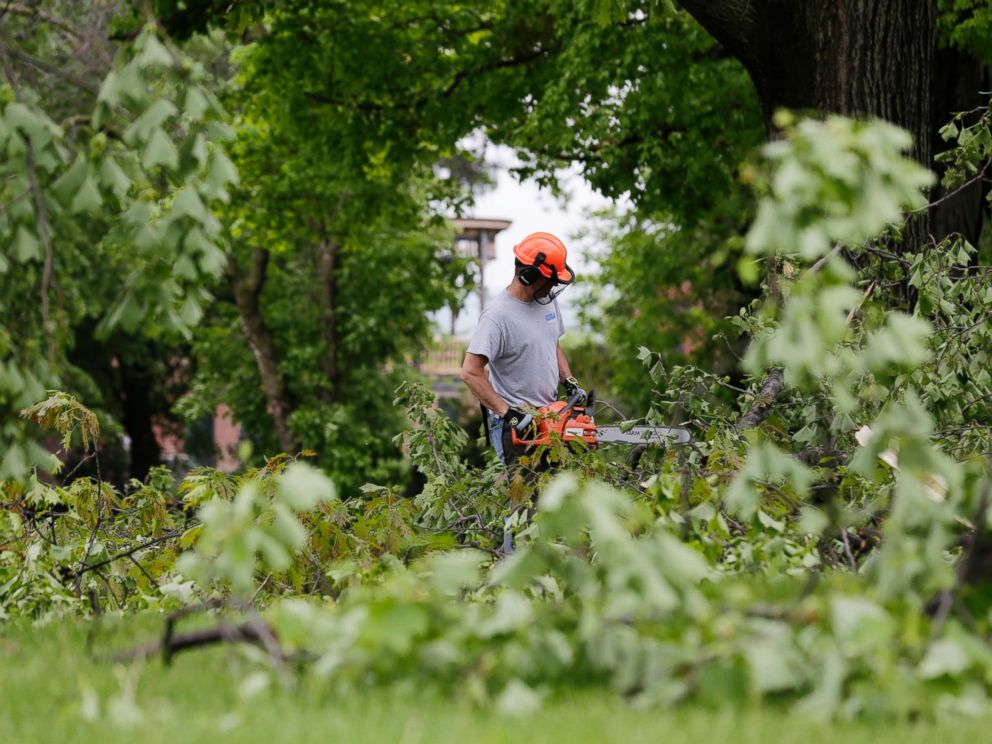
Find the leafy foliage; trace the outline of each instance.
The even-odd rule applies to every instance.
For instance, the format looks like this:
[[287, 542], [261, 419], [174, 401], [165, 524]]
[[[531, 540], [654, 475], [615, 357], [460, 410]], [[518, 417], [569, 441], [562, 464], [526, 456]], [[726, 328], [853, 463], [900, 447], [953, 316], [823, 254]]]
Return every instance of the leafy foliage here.
[[[281, 457], [235, 483], [206, 470], [192, 476], [179, 489], [199, 516], [178, 543], [189, 550], [169, 568], [159, 593], [185, 601], [227, 595], [259, 602], [278, 646], [270, 660], [277, 667], [293, 655], [311, 660], [305, 670], [338, 691], [397, 681], [463, 691], [513, 713], [533, 709], [552, 687], [607, 686], [640, 705], [667, 705], [691, 700], [723, 706], [774, 697], [819, 718], [983, 711], [990, 659], [983, 642], [989, 605], [973, 574], [980, 536], [989, 526], [989, 472], [980, 459], [953, 459], [942, 451], [918, 376], [942, 336], [915, 331], [923, 321], [897, 310], [850, 312], [869, 299], [853, 289], [859, 271], [840, 256], [864, 253], [927, 181], [926, 172], [900, 155], [906, 138], [887, 124], [833, 119], [795, 123], [765, 153], [774, 164], [748, 247], [785, 265], [813, 264], [782, 273], [779, 294], [740, 319], [754, 334], [749, 354], [752, 391], [765, 385], [766, 365], [782, 365], [786, 390], [780, 413], [746, 433], [716, 407], [709, 409], [710, 431], [687, 453], [662, 452], [649, 460], [649, 474], [555, 445], [543, 454], [571, 472], [559, 475], [518, 473], [507, 478], [497, 467], [474, 472], [458, 459], [466, 436], [433, 406], [432, 396], [421, 386], [403, 385], [398, 394], [414, 425], [406, 444], [429, 484], [414, 502], [398, 501], [388, 487], [366, 486], [364, 503], [338, 502], [326, 477]], [[3, 553], [16, 579], [5, 584], [5, 607], [35, 612], [82, 605], [52, 580], [59, 557], [68, 567], [104, 554], [79, 530], [74, 544], [21, 532], [19, 548]], [[70, 505], [69, 515], [99, 529], [102, 514], [118, 510], [114, 521], [133, 519], [133, 508], [159, 514], [146, 488], [122, 498], [96, 485], [51, 490], [38, 484], [34, 494]], [[517, 551], [496, 561], [491, 551], [518, 484], [541, 489], [535, 508], [517, 513]], [[712, 382], [700, 371], [659, 369], [647, 350], [642, 359], [686, 389]], [[836, 449], [830, 457], [811, 458], [790, 448], [811, 443]], [[814, 415], [798, 434], [793, 428], [811, 409]], [[176, 529], [165, 515], [160, 528]]]
[[[62, 387], [79, 373], [66, 362], [76, 326], [93, 319], [104, 336], [120, 328], [124, 333], [180, 337], [201, 319], [207, 297], [202, 284], [222, 271], [225, 256], [218, 244], [220, 226], [210, 208], [228, 198], [226, 188], [238, 178], [221, 145], [229, 134], [221, 122], [226, 114], [206, 85], [207, 72], [192, 61], [149, 24], [112, 64], [98, 89], [70, 74], [69, 78], [93, 97], [74, 100], [75, 107], [61, 124], [54, 116], [64, 113], [65, 96], [43, 97], [46, 83], [14, 68], [11, 57], [32, 60], [32, 56], [5, 39], [2, 46], [6, 84], [1, 93], [0, 148], [4, 150], [0, 220], [0, 266], [5, 298], [0, 324], [0, 346], [11, 407], [6, 407], [0, 444], [7, 453], [6, 476], [25, 479], [33, 467], [47, 464], [15, 412], [41, 397], [39, 387]], [[46, 34], [28, 30], [20, 43], [45, 46]], [[14, 336], [26, 339], [26, 343], [11, 344]]]
[[[416, 3], [340, 3], [244, 4], [237, 13], [245, 44], [233, 51], [220, 35], [194, 38], [181, 53], [155, 24], [141, 29], [98, 90], [81, 140], [8, 68], [0, 141], [6, 152], [3, 275], [15, 278], [0, 329], [0, 396], [38, 424], [92, 449], [97, 475], [57, 483], [38, 469], [48, 458], [23, 420], [4, 420], [0, 526], [0, 615], [46, 620], [72, 613], [174, 609], [169, 621], [200, 610], [217, 611], [221, 638], [233, 640], [234, 617], [249, 615], [254, 660], [288, 679], [288, 661], [335, 692], [396, 683], [462, 692], [512, 713], [534, 709], [549, 690], [604, 686], [640, 705], [692, 702], [723, 706], [775, 699], [821, 718], [981, 712], [989, 695], [989, 407], [987, 273], [976, 248], [956, 237], [931, 247], [897, 250], [907, 217], [924, 208], [931, 175], [908, 157], [909, 135], [883, 122], [776, 117], [781, 133], [742, 174], [758, 192], [756, 216], [741, 241], [751, 204], [733, 182], [743, 151], [759, 137], [743, 74], [687, 17], [662, 4], [551, 2], [451, 6], [443, 17]], [[461, 204], [460, 186], [432, 166], [459, 153], [452, 142], [478, 127], [524, 151], [525, 171], [550, 181], [554, 163], [575, 159], [604, 194], [630, 193], [640, 211], [624, 218], [604, 286], [640, 297], [677, 284], [680, 251], [694, 263], [683, 298], [661, 296], [602, 324], [615, 343], [628, 343], [677, 301], [732, 306], [763, 279], [763, 296], [718, 323], [691, 312], [654, 336], [667, 346], [693, 326], [748, 340], [743, 370], [733, 378], [717, 365], [664, 363], [669, 349], [641, 347], [636, 357], [659, 392], [647, 420], [685, 420], [697, 433], [686, 449], [636, 452], [631, 461], [554, 442], [508, 473], [493, 460], [473, 469], [461, 457], [469, 438], [438, 409], [429, 390], [404, 378], [403, 361], [428, 331], [424, 311], [453, 301], [449, 280], [466, 267], [434, 256], [449, 237], [432, 208]], [[255, 465], [237, 476], [199, 468], [178, 482], [163, 468], [119, 488], [100, 477], [97, 415], [63, 392], [32, 406], [58, 378], [76, 321], [96, 317], [137, 336], [192, 337], [193, 392], [181, 405], [192, 419], [227, 399], [261, 444]], [[51, 311], [57, 237], [80, 238], [99, 235], [97, 257], [127, 269], [121, 295], [109, 306], [81, 280], [70, 289], [86, 309]], [[982, 177], [990, 150], [989, 117], [968, 112], [944, 129], [950, 189]], [[191, 60], [217, 52], [225, 87], [216, 100], [203, 85], [207, 69]], [[410, 499], [394, 483], [405, 454], [427, 481]], [[728, 108], [694, 100], [727, 77]], [[628, 277], [661, 246], [672, 252], [651, 275]], [[304, 463], [313, 446], [333, 479]], [[506, 529], [516, 534], [512, 556], [497, 550]], [[186, 20], [195, 25], [224, 10], [216, 4]], [[162, 2], [167, 21], [183, 26], [178, 6]], [[403, 407], [410, 431], [391, 439]], [[222, 299], [203, 315], [209, 291]]]

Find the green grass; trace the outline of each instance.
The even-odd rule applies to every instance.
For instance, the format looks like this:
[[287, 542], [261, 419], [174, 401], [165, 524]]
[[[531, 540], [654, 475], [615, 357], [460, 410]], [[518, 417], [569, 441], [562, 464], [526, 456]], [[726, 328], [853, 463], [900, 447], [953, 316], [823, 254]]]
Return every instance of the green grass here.
[[[461, 744], [552, 742], [692, 743], [729, 742], [856, 744], [910, 744], [958, 739], [983, 741], [992, 721], [963, 719], [915, 724], [867, 723], [822, 724], [775, 709], [758, 709], [740, 713], [692, 708], [670, 711], [633, 710], [610, 694], [585, 691], [548, 700], [540, 711], [524, 718], [508, 718], [465, 701], [452, 701], [426, 695], [376, 691], [344, 700], [308, 689], [284, 689], [275, 685], [246, 700], [238, 692], [243, 679], [255, 668], [233, 649], [217, 648], [180, 654], [169, 668], [156, 659], [129, 667], [106, 660], [113, 653], [154, 637], [160, 630], [161, 618], [147, 616], [103, 625], [93, 635], [92, 654], [85, 649], [88, 624], [69, 622], [38, 628], [20, 625], [0, 625], [0, 742], [14, 744], [38, 742], [79, 742], [140, 744], [214, 742], [400, 742], [404, 744], [454, 742]], [[139, 712], [140, 719], [125, 727], [112, 707]], [[120, 705], [121, 691], [133, 685], [135, 709]], [[99, 715], [94, 721], [85, 718], [86, 699], [99, 701]]]

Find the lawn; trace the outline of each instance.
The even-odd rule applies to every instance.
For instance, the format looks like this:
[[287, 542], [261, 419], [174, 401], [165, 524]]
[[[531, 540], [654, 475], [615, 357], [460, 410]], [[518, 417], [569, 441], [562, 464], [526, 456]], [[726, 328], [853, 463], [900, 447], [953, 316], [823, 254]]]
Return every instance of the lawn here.
[[[181, 653], [168, 668], [157, 658], [125, 666], [108, 659], [115, 652], [154, 637], [162, 623], [159, 617], [147, 616], [92, 625], [77, 621], [38, 627], [0, 624], [0, 742], [17, 744], [39, 742], [84, 742], [140, 744], [214, 742], [400, 742], [404, 744], [454, 742], [525, 744], [529, 742], [653, 742], [699, 744], [704, 742], [829, 743], [909, 744], [957, 739], [983, 741], [992, 721], [964, 719], [896, 725], [884, 722], [826, 725], [776, 709], [754, 709], [739, 713], [693, 707], [672, 711], [634, 710], [610, 694], [586, 691], [549, 698], [538, 712], [514, 719], [463, 700], [447, 700], [422, 694], [376, 691], [343, 700], [300, 684], [291, 689], [272, 684], [263, 688], [253, 666], [231, 647]], [[87, 634], [93, 638], [88, 652]]]

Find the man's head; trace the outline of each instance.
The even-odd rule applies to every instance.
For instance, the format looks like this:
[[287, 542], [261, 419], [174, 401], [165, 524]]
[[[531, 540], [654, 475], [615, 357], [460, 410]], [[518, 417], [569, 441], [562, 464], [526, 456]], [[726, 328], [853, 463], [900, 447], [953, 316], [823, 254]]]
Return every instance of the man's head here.
[[552, 234], [544, 232], [536, 232], [527, 236], [514, 247], [516, 280], [527, 289], [532, 299], [541, 304], [548, 304], [554, 300], [563, 289], [574, 281], [574, 271], [566, 264], [567, 250], [562, 241]]

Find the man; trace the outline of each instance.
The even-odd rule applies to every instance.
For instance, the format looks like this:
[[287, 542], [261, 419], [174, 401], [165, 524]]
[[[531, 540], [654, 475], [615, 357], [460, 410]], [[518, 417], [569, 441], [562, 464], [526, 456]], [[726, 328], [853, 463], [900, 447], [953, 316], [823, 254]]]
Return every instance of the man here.
[[467, 350], [460, 377], [487, 411], [489, 439], [499, 458], [505, 465], [512, 465], [523, 451], [512, 444], [511, 428], [525, 439], [533, 423], [533, 410], [556, 401], [559, 382], [563, 384], [569, 396], [582, 391], [572, 374], [559, 342], [564, 326], [556, 299], [562, 290], [574, 281], [574, 273], [566, 262], [567, 250], [562, 241], [550, 233], [536, 232], [526, 237], [514, 248], [515, 276], [509, 286], [491, 301], [482, 314]]

